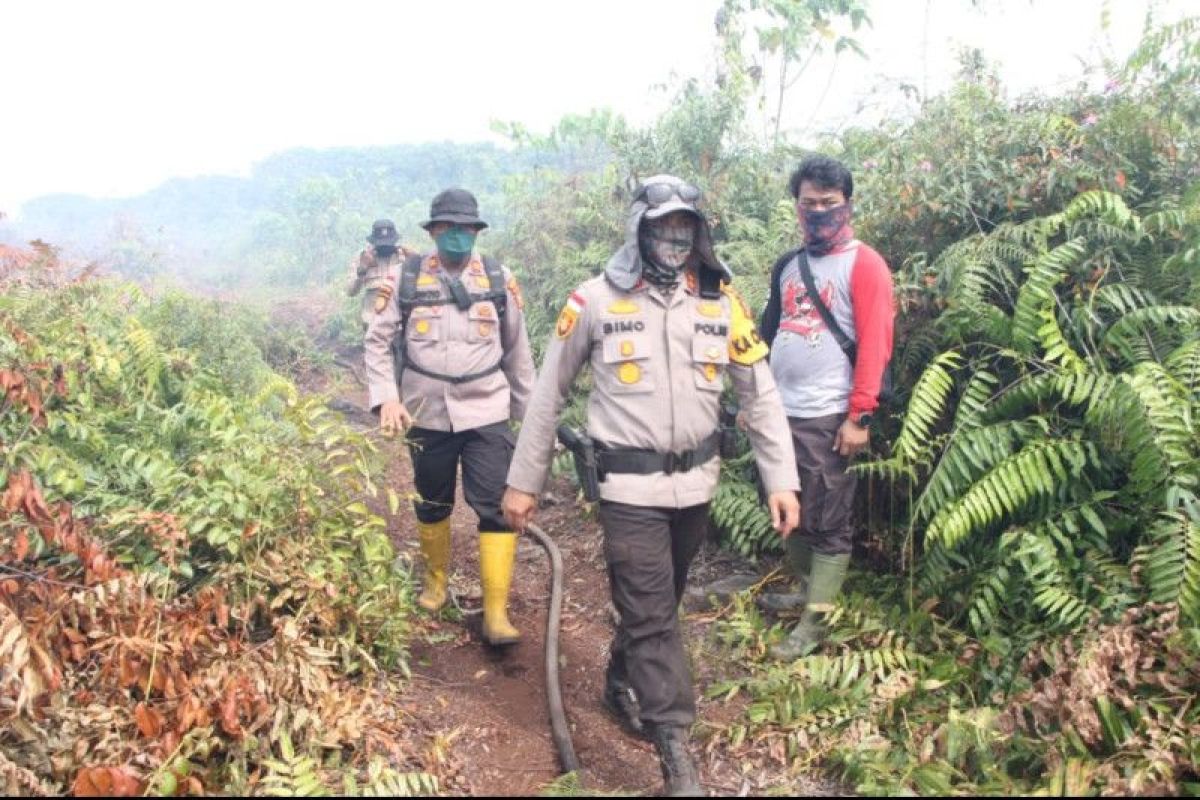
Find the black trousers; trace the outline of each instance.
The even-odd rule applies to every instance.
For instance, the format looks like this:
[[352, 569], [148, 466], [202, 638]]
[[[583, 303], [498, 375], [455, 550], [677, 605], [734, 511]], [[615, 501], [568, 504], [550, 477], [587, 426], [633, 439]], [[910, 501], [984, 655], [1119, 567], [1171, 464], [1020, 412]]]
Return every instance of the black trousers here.
[[814, 418], [789, 418], [801, 487], [801, 526], [795, 533], [817, 553], [835, 555], [851, 553], [853, 536], [852, 516], [857, 477], [847, 470], [851, 462], [832, 449], [838, 430], [846, 417], [843, 413]]
[[695, 719], [694, 692], [677, 610], [686, 584], [688, 570], [708, 531], [708, 503], [681, 509], [637, 506], [601, 500], [598, 512], [605, 536], [605, 549], [613, 602], [621, 617], [611, 648], [608, 678], [628, 681], [638, 697], [643, 722], [650, 725], [689, 726]]
[[435, 523], [447, 518], [453, 510], [457, 470], [461, 460], [464, 497], [479, 519], [479, 532], [511, 532], [499, 509], [514, 445], [514, 437], [507, 423], [501, 422], [483, 427], [453, 432], [437, 431], [415, 427], [409, 431], [408, 437], [414, 470], [414, 484], [419, 497], [413, 504], [417, 519], [423, 523]]

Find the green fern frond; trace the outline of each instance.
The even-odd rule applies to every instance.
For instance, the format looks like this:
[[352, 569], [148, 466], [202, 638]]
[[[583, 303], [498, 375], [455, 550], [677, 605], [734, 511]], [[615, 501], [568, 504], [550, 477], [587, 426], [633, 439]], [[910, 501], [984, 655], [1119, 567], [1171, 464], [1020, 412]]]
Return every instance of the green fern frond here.
[[1060, 486], [1081, 474], [1089, 462], [1095, 461], [1095, 454], [1088, 443], [1067, 439], [1034, 442], [998, 464], [972, 485], [963, 496], [937, 511], [926, 532], [928, 540], [939, 541], [952, 548], [973, 534], [991, 528], [1022, 513], [1031, 511], [1034, 505], [1057, 495]]
[[713, 521], [722, 532], [733, 549], [741, 555], [748, 557], [779, 550], [779, 538], [771, 524], [770, 517], [760, 501], [755, 487], [747, 482], [734, 480], [721, 480], [710, 506], [710, 515]]
[[1133, 562], [1139, 567], [1142, 581], [1153, 602], [1178, 602], [1186, 615], [1195, 623], [1200, 622], [1200, 524], [1182, 511], [1170, 511], [1164, 513], [1150, 531], [1147, 542], [1135, 551]]
[[424, 772], [400, 772], [390, 766], [382, 759], [374, 758], [368, 766], [367, 785], [360, 790], [352, 784], [347, 786], [348, 790], [345, 794], [349, 796], [376, 797], [424, 797], [437, 795], [440, 791], [438, 778], [434, 775]]
[[1044, 323], [1044, 311], [1048, 308], [1053, 310], [1055, 303], [1054, 288], [1087, 255], [1086, 240], [1082, 238], [1074, 238], [1041, 255], [1027, 267], [1025, 281], [1019, 293], [1013, 317], [1013, 346], [1020, 352], [1032, 355], [1040, 341], [1039, 330]]
[[127, 321], [125, 338], [132, 355], [132, 365], [142, 384], [147, 396], [157, 396], [164, 367], [164, 359], [153, 334], [148, 330], [140, 325], [136, 319], [131, 318]]
[[1200, 401], [1200, 337], [1184, 343], [1169, 354], [1164, 362], [1164, 366], [1173, 379], [1192, 394], [1193, 402]]
[[1057, 362], [1066, 370], [1071, 373], [1086, 371], [1086, 362], [1074, 349], [1066, 339], [1060, 327], [1053, 306], [1045, 306], [1038, 312], [1043, 324], [1037, 329], [1037, 335], [1043, 350], [1043, 358], [1049, 362]]
[[956, 432], [979, 427], [981, 418], [985, 413], [999, 383], [999, 378], [994, 374], [984, 369], [975, 369], [972, 374], [960, 398], [953, 425]]
[[1020, 447], [1035, 437], [1048, 434], [1049, 430], [1046, 419], [1035, 416], [1024, 419], [1002, 422], [978, 428], [955, 431], [950, 438], [914, 507], [914, 519], [924, 521], [961, 496], [976, 481], [997, 464], [1009, 457]]
[[1123, 199], [1115, 193], [1099, 190], [1089, 190], [1078, 195], [1068, 203], [1063, 212], [1064, 219], [1068, 224], [1088, 218], [1098, 219], [1129, 230], [1140, 230], [1141, 222], [1128, 207]]
[[[1125, 314], [1106, 331], [1101, 341], [1104, 346], [1130, 363], [1148, 360], [1158, 360], [1159, 349], [1184, 332], [1193, 333], [1200, 325], [1200, 309], [1189, 306], [1156, 305], [1134, 310]], [[1165, 337], [1155, 338], [1155, 332], [1166, 333]]]
[[1161, 502], [1163, 491], [1172, 484], [1195, 491], [1200, 478], [1197, 474], [1197, 439], [1194, 433], [1190, 392], [1157, 363], [1143, 362], [1137, 366], [1132, 374], [1123, 374], [1105, 401], [1089, 410], [1087, 422], [1098, 431], [1100, 440], [1112, 454], [1123, 462], [1129, 488], [1141, 502]]
[[279, 738], [281, 759], [264, 759], [262, 763], [266, 771], [261, 781], [262, 793], [267, 796], [284, 797], [305, 797], [329, 795], [329, 789], [322, 781], [317, 763], [310, 755], [296, 755], [290, 738], [286, 732], [281, 732]]
[[951, 371], [961, 366], [962, 358], [960, 354], [952, 350], [939, 355], [926, 369], [913, 387], [901, 431], [894, 446], [894, 451], [902, 461], [908, 464], [926, 463], [930, 458], [931, 433], [935, 424], [944, 416], [954, 381]]

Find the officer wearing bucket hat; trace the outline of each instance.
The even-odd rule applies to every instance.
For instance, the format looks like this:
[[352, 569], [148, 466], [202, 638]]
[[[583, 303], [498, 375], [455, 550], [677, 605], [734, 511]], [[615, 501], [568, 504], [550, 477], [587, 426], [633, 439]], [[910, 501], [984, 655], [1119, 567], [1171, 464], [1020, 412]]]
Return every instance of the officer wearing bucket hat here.
[[367, 238], [368, 245], [351, 261], [347, 286], [347, 294], [352, 297], [363, 291], [360, 314], [364, 332], [372, 318], [379, 288], [384, 284], [390, 271], [395, 271], [411, 251], [400, 243], [394, 223], [389, 219], [379, 219], [374, 222], [371, 233]]
[[688, 750], [688, 731], [695, 717], [694, 695], [677, 613], [690, 564], [708, 530], [708, 507], [720, 476], [718, 404], [728, 376], [739, 399], [764, 481], [775, 526], [784, 536], [798, 524], [797, 479], [786, 417], [766, 359], [767, 351], [743, 302], [730, 285], [732, 275], [715, 254], [697, 188], [671, 175], [647, 178], [631, 203], [625, 242], [599, 275], [572, 291], [561, 312], [529, 404], [509, 473], [503, 508], [512, 527], [520, 531], [532, 517], [550, 466], [557, 419], [578, 370], [590, 362], [592, 374], [585, 445], [592, 447], [613, 603], [621, 615], [611, 650], [602, 702], [629, 731], [654, 738], [668, 792], [674, 796], [700, 793], [698, 771]]
[[457, 470], [461, 462], [465, 499], [478, 516], [480, 570], [484, 604], [483, 637], [491, 645], [517, 643], [520, 635], [507, 619], [507, 604], [517, 537], [500, 512], [500, 502], [514, 441], [508, 421], [522, 419], [535, 372], [523, 315], [523, 299], [513, 274], [489, 257], [479, 255], [474, 248], [477, 233], [488, 226], [479, 216], [476, 198], [466, 190], [451, 187], [432, 200], [429, 219], [421, 223], [435, 244], [433, 251], [408, 257], [400, 269], [391, 272], [382, 290], [388, 300], [372, 317], [365, 339], [370, 408], [380, 414], [383, 434], [407, 431], [418, 499], [413, 501], [425, 571], [419, 605], [432, 612], [446, 603], [451, 536], [450, 525]]

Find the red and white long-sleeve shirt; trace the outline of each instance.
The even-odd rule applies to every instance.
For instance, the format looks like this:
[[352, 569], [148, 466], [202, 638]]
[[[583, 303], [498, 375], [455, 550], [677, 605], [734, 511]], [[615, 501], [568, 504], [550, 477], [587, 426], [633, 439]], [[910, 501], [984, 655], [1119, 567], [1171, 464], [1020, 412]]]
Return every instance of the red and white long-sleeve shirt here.
[[[853, 367], [809, 298], [795, 256], [781, 271], [778, 287], [772, 287], [772, 305], [778, 301], [778, 328], [762, 332], [771, 345], [770, 365], [789, 417], [810, 418], [849, 412], [852, 416], [876, 409], [884, 368], [891, 357], [894, 313], [893, 284], [887, 264], [877, 251], [854, 239], [839, 250], [820, 257], [808, 256], [815, 286], [840, 327], [856, 343], [857, 359]], [[769, 307], [763, 323], [775, 321], [774, 308]]]

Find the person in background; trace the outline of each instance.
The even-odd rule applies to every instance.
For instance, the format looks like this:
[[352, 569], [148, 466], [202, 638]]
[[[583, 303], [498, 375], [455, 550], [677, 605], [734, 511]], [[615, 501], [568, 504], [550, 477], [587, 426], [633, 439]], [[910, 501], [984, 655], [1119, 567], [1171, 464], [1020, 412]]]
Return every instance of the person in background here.
[[522, 419], [535, 374], [523, 313], [523, 299], [513, 274], [490, 257], [475, 251], [476, 235], [488, 225], [479, 216], [475, 196], [463, 189], [451, 187], [433, 198], [429, 219], [422, 224], [436, 246], [430, 253], [411, 255], [379, 290], [385, 301], [375, 308], [364, 338], [370, 410], [378, 412], [383, 435], [407, 432], [418, 498], [414, 503], [425, 573], [419, 605], [432, 613], [446, 604], [451, 538], [450, 522], [458, 468], [461, 463], [465, 499], [478, 516], [480, 572], [483, 595], [483, 638], [492, 646], [515, 644], [521, 636], [506, 614], [517, 536], [499, 510], [514, 439], [508, 422]]
[[379, 219], [373, 224], [371, 234], [367, 238], [368, 245], [351, 261], [346, 289], [348, 295], [352, 297], [363, 291], [360, 312], [360, 317], [364, 332], [373, 317], [379, 288], [386, 283], [389, 272], [397, 272], [399, 265], [413, 252], [398, 243], [399, 239], [394, 223], [388, 219]]
[[804, 159], [791, 176], [790, 185], [804, 246], [781, 257], [772, 272], [769, 299], [761, 321], [761, 336], [771, 347], [769, 362], [790, 424], [805, 511], [799, 531], [785, 540], [789, 567], [799, 582], [798, 592], [760, 595], [760, 603], [770, 611], [801, 610], [800, 620], [784, 641], [771, 647], [771, 656], [787, 661], [809, 653], [825, 637], [824, 618], [833, 607], [847, 572], [852, 550], [852, 509], [857, 477], [848, 470], [851, 460], [868, 447], [870, 432], [893, 342], [893, 289], [889, 268], [878, 252], [853, 237], [852, 218], [853, 177], [847, 168], [835, 159], [817, 155]]

